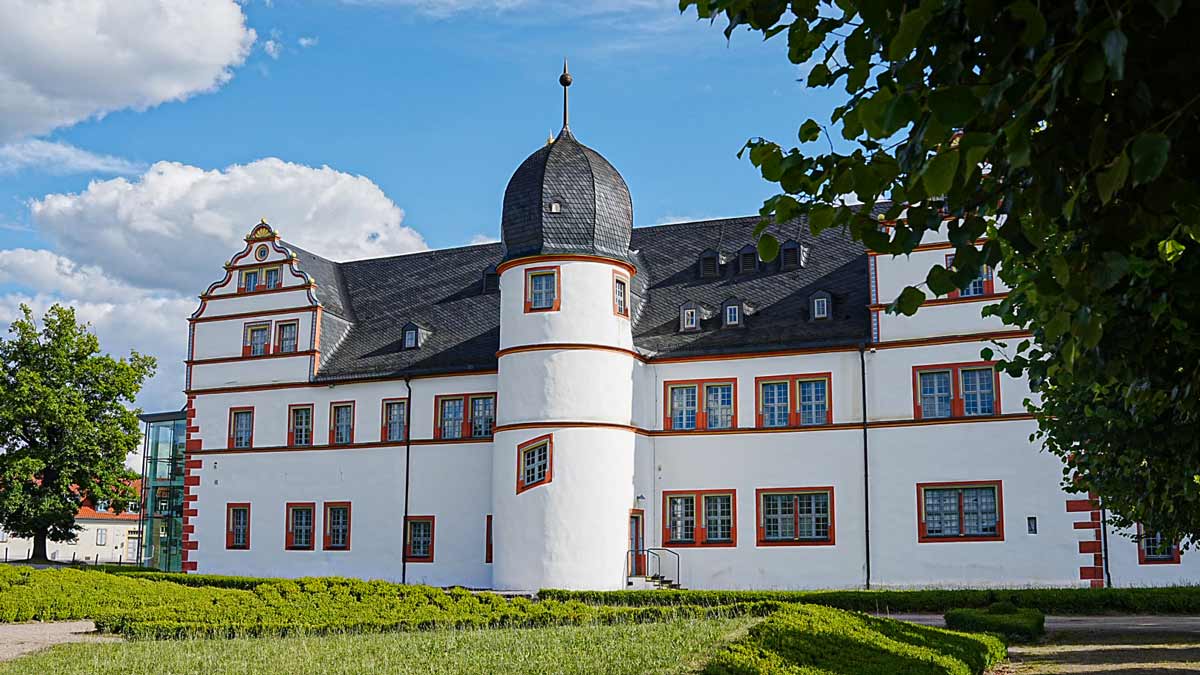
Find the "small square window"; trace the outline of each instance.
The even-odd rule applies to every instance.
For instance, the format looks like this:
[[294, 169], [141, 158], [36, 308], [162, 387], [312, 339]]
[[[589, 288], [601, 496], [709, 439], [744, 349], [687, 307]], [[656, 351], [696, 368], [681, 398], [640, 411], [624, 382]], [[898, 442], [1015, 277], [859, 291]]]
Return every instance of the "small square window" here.
[[558, 309], [559, 302], [558, 293], [558, 272], [557, 268], [547, 269], [541, 269], [527, 270], [526, 285], [526, 311], [554, 311]]
[[1034, 535], [1038, 534], [1038, 522], [1036, 516], [1027, 516], [1027, 534]]
[[518, 446], [518, 460], [517, 493], [551, 482], [553, 471], [553, 457], [552, 438], [548, 436], [542, 436], [526, 442]]

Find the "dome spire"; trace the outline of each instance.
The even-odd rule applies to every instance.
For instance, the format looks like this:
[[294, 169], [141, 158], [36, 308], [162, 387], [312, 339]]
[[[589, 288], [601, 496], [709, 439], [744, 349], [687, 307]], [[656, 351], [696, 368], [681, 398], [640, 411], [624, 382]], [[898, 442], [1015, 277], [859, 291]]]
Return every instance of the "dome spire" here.
[[569, 129], [568, 102], [568, 88], [574, 80], [568, 70], [567, 58], [564, 58], [564, 65], [562, 74], [560, 75], [559, 82], [563, 89], [563, 130]]

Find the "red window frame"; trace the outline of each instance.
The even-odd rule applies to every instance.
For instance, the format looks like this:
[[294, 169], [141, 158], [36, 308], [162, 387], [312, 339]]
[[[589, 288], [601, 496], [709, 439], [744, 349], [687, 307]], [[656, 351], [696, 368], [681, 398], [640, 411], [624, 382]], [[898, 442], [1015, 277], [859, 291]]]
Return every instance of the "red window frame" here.
[[[516, 449], [516, 494], [544, 485], [551, 483], [553, 479], [554, 458], [553, 453], [553, 434], [545, 434], [531, 439], [519, 444]], [[544, 479], [528, 484], [524, 482], [523, 459], [525, 451], [544, 442], [547, 446], [547, 471]]]
[[[562, 294], [561, 273], [561, 266], [553, 265], [526, 268], [524, 272], [524, 313], [551, 312], [556, 312], [560, 310]], [[544, 273], [553, 273], [555, 280], [555, 298], [550, 308], [532, 308], [532, 293], [531, 276]]]
[[[726, 548], [737, 546], [737, 501], [735, 489], [710, 489], [706, 490], [664, 490], [662, 494], [662, 544], [671, 548], [697, 548], [701, 547]], [[704, 496], [729, 496], [731, 505], [731, 539], [711, 542], [707, 539], [706, 517], [704, 511]], [[671, 540], [669, 502], [672, 497], [689, 497], [693, 498], [695, 521], [694, 529], [695, 537], [693, 542]]]
[[[434, 547], [436, 539], [436, 517], [432, 515], [425, 515], [423, 516], [409, 516], [406, 520], [404, 532], [404, 555], [407, 562], [434, 562]], [[430, 543], [428, 556], [416, 556], [412, 555], [411, 546], [411, 531], [410, 524], [417, 521], [430, 523]]]
[[[490, 438], [494, 435], [495, 419], [497, 411], [497, 399], [496, 392], [478, 392], [474, 393], [435, 395], [434, 400], [434, 439], [442, 439], [442, 405], [444, 401], [460, 399], [463, 401], [463, 420], [459, 438], [445, 440], [465, 440], [485, 438]], [[480, 398], [491, 398], [493, 402], [493, 434], [488, 436], [473, 436], [473, 419], [471, 401]]]
[[[965, 296], [970, 299], [979, 298], [985, 298], [995, 294], [994, 279], [994, 273], [990, 265], [982, 265], [984, 281], [983, 282], [983, 294], [979, 296]], [[945, 254], [945, 266], [948, 270], [952, 269], [954, 254]], [[962, 298], [960, 289], [954, 289], [949, 293], [948, 297], [952, 299], [957, 299]]]
[[[272, 327], [272, 321], [255, 321], [243, 323], [243, 343], [241, 356], [245, 358], [257, 358], [271, 355], [273, 346], [271, 341]], [[264, 353], [261, 355], [252, 355], [251, 350], [251, 334], [252, 330], [265, 328], [267, 335], [267, 339], [264, 345]]]
[[922, 413], [920, 383], [920, 373], [927, 372], [950, 371], [952, 387], [951, 410], [950, 418], [928, 418], [931, 419], [946, 419], [979, 418], [989, 417], [989, 415], [966, 415], [962, 391], [961, 370], [991, 368], [993, 375], [993, 412], [991, 416], [1001, 415], [1001, 402], [1000, 373], [994, 361], [978, 361], [941, 364], [918, 365], [912, 367], [913, 405], [914, 419], [925, 419]]
[[[613, 279], [613, 311], [614, 315], [623, 317], [628, 319], [631, 315], [631, 296], [630, 277], [626, 274], [613, 269], [612, 273]], [[624, 296], [625, 312], [619, 311], [616, 294], [616, 285], [618, 280], [624, 283]]]
[[[831, 486], [813, 486], [811, 487], [793, 487], [759, 488], [755, 490], [756, 545], [762, 547], [793, 546], [836, 546], [836, 527], [835, 488]], [[766, 495], [785, 494], [793, 495], [827, 493], [829, 498], [829, 525], [828, 538], [821, 540], [816, 539], [768, 540], [765, 536], [763, 500]], [[795, 522], [794, 532], [799, 532], [799, 510], [795, 507], [793, 515]]]
[[487, 514], [485, 518], [485, 551], [484, 562], [489, 564], [493, 562], [493, 532], [492, 528], [493, 518], [492, 514]]
[[[1004, 521], [1003, 480], [979, 480], [969, 481], [930, 482], [916, 484], [918, 543], [973, 542], [1001, 542], [1005, 540]], [[987, 487], [995, 487], [997, 515], [996, 536], [927, 536], [924, 512], [924, 489], [953, 489]], [[959, 527], [961, 533], [963, 526], [963, 500], [960, 493], [959, 500]]]
[[[311, 403], [303, 404], [292, 404], [288, 406], [287, 419], [287, 445], [290, 447], [310, 447], [315, 445], [315, 405]], [[309, 444], [302, 446], [297, 446], [295, 440], [295, 435], [293, 410], [308, 408], [310, 415], [310, 440]]]
[[[238, 270], [238, 279], [237, 294], [255, 293], [273, 289], [282, 288], [283, 284], [283, 266], [280, 264], [267, 264], [261, 267], [254, 267]], [[245, 274], [249, 272], [254, 272], [258, 274], [258, 279], [255, 291], [247, 291], [245, 288]], [[266, 272], [271, 269], [275, 269], [278, 273], [277, 278], [277, 282], [275, 286], [267, 287], [266, 282], [267, 277]]]
[[[228, 550], [249, 550], [251, 539], [251, 502], [233, 502], [226, 504], [226, 544], [225, 548]], [[233, 522], [232, 518], [234, 510], [244, 509], [246, 512], [246, 540], [244, 545], [239, 546], [234, 543]]]
[[[407, 422], [410, 417], [408, 407], [408, 399], [402, 397], [398, 398], [385, 398], [381, 400], [380, 434], [379, 438], [381, 442], [397, 442], [404, 441], [409, 434], [409, 431]], [[406, 407], [405, 410], [405, 423], [403, 429], [403, 436], [399, 439], [388, 439], [388, 406], [395, 403], [404, 403]]]
[[[315, 506], [316, 502], [287, 502], [285, 505], [285, 550], [314, 550], [318, 531], [316, 517], [317, 512]], [[292, 521], [292, 517], [294, 510], [306, 508], [312, 511], [312, 532], [308, 546], [298, 546], [294, 544], [294, 531]]]
[[[332, 401], [329, 406], [328, 446], [344, 446], [354, 444], [356, 421], [356, 405], [354, 400]], [[345, 443], [335, 443], [335, 424], [336, 420], [335, 409], [343, 406], [349, 406], [351, 410], [350, 420], [351, 420], [349, 441]]]
[[730, 427], [717, 429], [719, 431], [738, 428], [738, 378], [707, 378], [709, 379], [671, 380], [663, 382], [663, 430], [674, 430], [671, 409], [671, 389], [681, 387], [697, 387], [697, 401], [696, 428], [677, 431], [704, 431], [708, 430], [707, 410], [706, 406], [707, 400], [705, 388], [709, 385], [732, 385], [732, 418]]
[[1172, 546], [1172, 558], [1151, 559], [1147, 557], [1143, 544], [1144, 531], [1141, 523], [1137, 523], [1137, 533], [1138, 565], [1176, 565], [1181, 564], [1181, 551], [1178, 541]]
[[[227, 439], [227, 449], [235, 449], [240, 450], [253, 449], [254, 445], [254, 411], [256, 409], [252, 406], [244, 406], [240, 407], [231, 407], [228, 411], [227, 430], [228, 434]], [[249, 412], [251, 416], [251, 428], [249, 444], [244, 447], [236, 447], [234, 429], [235, 414], [241, 412]]]
[[[323, 503], [323, 517], [322, 530], [323, 534], [322, 545], [322, 550], [339, 551], [350, 551], [352, 524], [352, 509], [350, 501], [333, 501]], [[330, 516], [330, 511], [334, 508], [340, 508], [345, 507], [347, 512], [346, 531], [346, 542], [344, 546], [335, 546], [331, 544]]]
[[[274, 353], [278, 354], [285, 353], [299, 353], [300, 336], [299, 327], [300, 323], [298, 319], [279, 321], [275, 323], [274, 332], [275, 336]], [[296, 329], [296, 348], [290, 352], [283, 352], [282, 347], [282, 328], [289, 325], [293, 325]]]
[[[777, 429], [816, 428], [833, 424], [833, 403], [834, 395], [831, 372], [813, 373], [755, 377], [755, 428]], [[824, 381], [826, 385], [826, 416], [824, 423], [812, 425], [802, 425], [800, 410], [800, 381]], [[788, 383], [788, 424], [784, 427], [765, 427], [763, 423], [762, 385], [774, 383]]]

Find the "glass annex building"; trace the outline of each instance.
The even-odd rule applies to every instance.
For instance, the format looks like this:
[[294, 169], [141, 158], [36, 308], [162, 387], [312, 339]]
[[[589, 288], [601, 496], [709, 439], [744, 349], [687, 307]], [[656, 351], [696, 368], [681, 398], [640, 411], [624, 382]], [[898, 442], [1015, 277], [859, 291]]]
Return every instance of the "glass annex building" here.
[[143, 488], [141, 518], [139, 523], [142, 545], [141, 564], [163, 571], [182, 572], [182, 528], [186, 427], [186, 414], [184, 410], [159, 413], [144, 414], [139, 417], [146, 424], [143, 454], [142, 483]]

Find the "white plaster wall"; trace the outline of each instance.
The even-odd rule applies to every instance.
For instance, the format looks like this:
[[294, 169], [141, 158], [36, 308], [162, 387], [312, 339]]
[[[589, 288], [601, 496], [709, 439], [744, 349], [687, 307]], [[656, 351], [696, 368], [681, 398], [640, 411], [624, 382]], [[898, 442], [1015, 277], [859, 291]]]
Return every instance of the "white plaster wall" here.
[[499, 407], [499, 424], [550, 421], [597, 421], [629, 425], [635, 358], [630, 354], [591, 350], [542, 350], [507, 354], [499, 359], [499, 397], [507, 404]]
[[[632, 338], [628, 319], [613, 314], [613, 271], [623, 269], [615, 265], [599, 261], [566, 260], [533, 262], [511, 267], [500, 274], [501, 300], [501, 317], [500, 348], [546, 343], [574, 343], [595, 344], [632, 349]], [[524, 313], [525, 270], [529, 268], [559, 265], [561, 297], [559, 311]]]
[[[287, 292], [277, 292], [252, 293], [236, 295], [236, 277], [219, 293], [213, 293], [221, 298], [207, 301], [201, 317], [211, 317], [307, 306], [313, 305], [305, 288], [285, 281], [284, 288], [293, 287], [295, 289]], [[291, 275], [285, 271], [282, 277], [286, 279]]]
[[[625, 554], [627, 547], [629, 510], [635, 507], [633, 486], [635, 438], [633, 432], [609, 428], [548, 428], [501, 431], [495, 435], [492, 476], [494, 556], [493, 583], [498, 590], [534, 590], [540, 588], [617, 589], [625, 586]], [[517, 445], [544, 434], [553, 434], [553, 481], [516, 493]]]
[[196, 389], [306, 381], [311, 373], [312, 356], [306, 354], [287, 357], [274, 357], [257, 360], [244, 360], [226, 363], [200, 364], [192, 366], [191, 387]]
[[1136, 530], [1109, 527], [1107, 557], [1113, 587], [1167, 586], [1174, 585], [1200, 585], [1200, 554], [1194, 549], [1182, 553], [1179, 564], [1158, 563], [1146, 564], [1139, 564], [1138, 546], [1134, 538]]
[[[1035, 421], [1018, 420], [1001, 422], [904, 427], [871, 430], [870, 437], [873, 561], [873, 577], [880, 586], [960, 586], [1081, 585], [1078, 568], [1092, 558], [1078, 553], [1077, 542], [1080, 536], [1073, 526], [1077, 515], [1066, 512], [1065, 501], [1073, 497], [1060, 490], [1061, 462], [1056, 457], [1030, 446], [1028, 437], [1035, 427]], [[916, 483], [1002, 480], [1005, 538], [998, 542], [950, 542], [918, 543]], [[1038, 535], [1026, 534], [1026, 517], [1038, 517]]]
[[[954, 250], [950, 248], [917, 251], [905, 256], [890, 256], [882, 255], [876, 257], [879, 300], [882, 304], [893, 301], [906, 286], [923, 284], [929, 271], [935, 265], [946, 265], [946, 254], [953, 254]], [[998, 274], [994, 274], [995, 289], [998, 294], [1010, 290], [1000, 278]], [[944, 237], [939, 240], [931, 240], [922, 243], [935, 243], [939, 241], [946, 241]]]
[[273, 350], [277, 336], [276, 325], [282, 322], [299, 321], [297, 351], [306, 351], [311, 349], [312, 323], [315, 316], [314, 312], [308, 311], [299, 313], [289, 314], [267, 315], [261, 319], [245, 318], [238, 318], [221, 321], [208, 321], [195, 324], [194, 333], [193, 359], [201, 359], [231, 357], [239, 357], [242, 353], [244, 326], [250, 323], [271, 323], [271, 342]]
[[[706, 589], [749, 588], [776, 589], [859, 587], [864, 581], [863, 482], [862, 477], [861, 430], [827, 430], [721, 436], [703, 435], [666, 436], [653, 438], [654, 492], [647, 507], [648, 539], [662, 545], [662, 493], [666, 490], [736, 489], [738, 544], [732, 548], [676, 548], [682, 559], [682, 582], [687, 588]], [[824, 546], [757, 546], [756, 488], [834, 486], [835, 545]], [[639, 475], [639, 490], [645, 484]]]
[[1013, 326], [1006, 326], [999, 317], [983, 317], [981, 313], [984, 307], [998, 302], [998, 298], [974, 302], [922, 306], [912, 317], [890, 314], [885, 311], [880, 313], [879, 341], [883, 342], [944, 335], [960, 335], [973, 333], [1015, 330]]
[[[80, 520], [76, 522], [83, 527], [77, 533], [75, 542], [61, 542], [47, 541], [47, 556], [54, 560], [93, 563], [127, 563], [131, 560], [126, 556], [127, 548], [127, 541], [130, 537], [137, 539], [138, 524], [136, 520], [112, 520]], [[8, 535], [7, 541], [0, 542], [0, 560], [15, 560], [26, 559], [32, 554], [33, 540]], [[102, 528], [107, 530], [106, 544], [102, 546], [96, 543], [96, 531]]]

